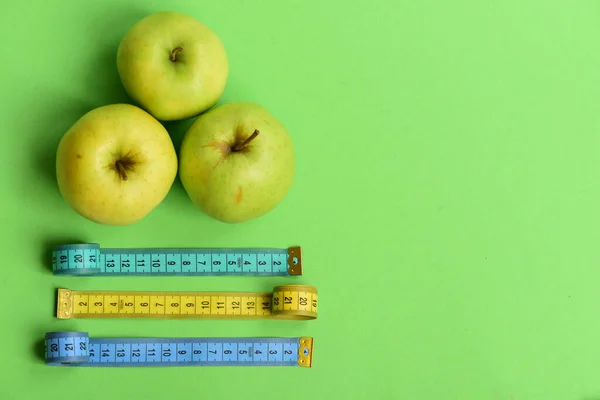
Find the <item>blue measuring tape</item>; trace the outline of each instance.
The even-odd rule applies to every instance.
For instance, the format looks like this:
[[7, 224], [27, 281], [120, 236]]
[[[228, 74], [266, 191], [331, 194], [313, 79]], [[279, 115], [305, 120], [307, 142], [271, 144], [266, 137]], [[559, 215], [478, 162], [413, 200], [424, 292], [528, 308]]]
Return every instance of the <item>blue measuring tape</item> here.
[[59, 246], [54, 250], [52, 258], [52, 267], [54, 275], [83, 276], [289, 276], [302, 275], [301, 247], [293, 247], [286, 249], [252, 249], [248, 248], [230, 249], [127, 249], [118, 248], [102, 249], [98, 244], [73, 244]]
[[47, 365], [58, 366], [130, 367], [139, 366], [298, 366], [311, 367], [312, 357], [313, 339], [305, 337], [297, 338], [155, 338], [99, 339], [89, 338], [87, 332], [52, 332], [45, 335], [45, 357]]

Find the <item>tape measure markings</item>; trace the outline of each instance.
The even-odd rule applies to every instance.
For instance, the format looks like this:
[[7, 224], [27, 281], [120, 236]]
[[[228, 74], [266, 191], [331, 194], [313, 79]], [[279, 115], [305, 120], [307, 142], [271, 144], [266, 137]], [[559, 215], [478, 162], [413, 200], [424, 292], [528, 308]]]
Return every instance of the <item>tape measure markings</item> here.
[[90, 338], [86, 332], [51, 332], [46, 334], [45, 343], [45, 352], [46, 364], [56, 366], [97, 366], [101, 367], [118, 366], [263, 366], [300, 366], [311, 367], [312, 361], [313, 339], [308, 337], [292, 338], [122, 338], [98, 339]]
[[117, 248], [101, 249], [98, 244], [73, 244], [59, 246], [53, 251], [52, 262], [53, 273], [57, 275], [100, 276], [273, 276], [291, 276], [302, 275], [301, 247], [291, 247], [287, 249], [276, 249], [272, 248], [256, 249], [249, 248], [227, 249], [208, 248], [204, 249], [161, 249], [127, 249]]
[[318, 293], [315, 287], [304, 285], [282, 285], [274, 288], [273, 293], [239, 292], [125, 292], [103, 291], [75, 291], [67, 289], [59, 289], [57, 301], [57, 317], [61, 319], [80, 318], [163, 318], [172, 319], [195, 318], [221, 318], [234, 319], [257, 318], [292, 319], [316, 319], [318, 308]]

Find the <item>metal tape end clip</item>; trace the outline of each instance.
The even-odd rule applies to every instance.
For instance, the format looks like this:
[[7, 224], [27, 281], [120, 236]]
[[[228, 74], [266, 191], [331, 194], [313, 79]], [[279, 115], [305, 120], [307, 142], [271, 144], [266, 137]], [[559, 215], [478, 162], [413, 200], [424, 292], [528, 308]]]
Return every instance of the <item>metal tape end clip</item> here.
[[301, 337], [299, 341], [300, 346], [298, 352], [299, 350], [298, 359], [298, 365], [304, 367], [311, 367], [312, 365], [313, 342], [313, 338], [307, 337]]
[[72, 291], [67, 289], [58, 289], [57, 310], [57, 318], [62, 319], [70, 319], [73, 313], [73, 300]]
[[302, 275], [302, 267], [301, 246], [295, 246], [288, 248], [288, 273], [293, 276], [297, 276]]

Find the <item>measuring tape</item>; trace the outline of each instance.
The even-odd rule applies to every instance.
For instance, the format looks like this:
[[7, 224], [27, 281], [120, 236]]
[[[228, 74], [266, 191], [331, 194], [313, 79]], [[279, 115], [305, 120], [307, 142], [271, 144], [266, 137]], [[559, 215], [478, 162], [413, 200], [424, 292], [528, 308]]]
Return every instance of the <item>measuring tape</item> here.
[[272, 293], [237, 292], [124, 292], [102, 291], [76, 291], [65, 289], [58, 289], [57, 308], [57, 317], [61, 319], [82, 318], [164, 318], [170, 319], [199, 318], [219, 318], [234, 319], [257, 318], [301, 320], [317, 319], [318, 293], [315, 287], [304, 285], [284, 285], [275, 287]]
[[45, 335], [45, 359], [47, 365], [60, 366], [130, 367], [135, 366], [296, 366], [311, 367], [312, 361], [313, 339], [308, 337], [294, 338], [145, 338], [99, 339], [89, 338], [87, 332], [52, 332]]
[[255, 249], [246, 248], [228, 249], [102, 249], [96, 244], [72, 244], [59, 246], [53, 251], [52, 262], [53, 273], [57, 275], [94, 276], [221, 276], [225, 275], [242, 276], [289, 276], [302, 275], [301, 247], [291, 247], [287, 249], [275, 249], [271, 248]]

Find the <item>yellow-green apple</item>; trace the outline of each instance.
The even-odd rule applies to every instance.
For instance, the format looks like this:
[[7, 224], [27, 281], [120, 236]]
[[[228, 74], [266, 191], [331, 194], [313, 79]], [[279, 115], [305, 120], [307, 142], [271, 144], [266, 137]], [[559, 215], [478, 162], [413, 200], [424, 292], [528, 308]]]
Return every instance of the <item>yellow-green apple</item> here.
[[63, 136], [57, 149], [56, 170], [59, 190], [66, 202], [81, 215], [95, 222], [111, 225], [127, 225], [139, 221], [158, 205], [166, 196], [176, 177], [178, 164], [175, 149], [168, 133], [161, 123], [139, 107], [127, 104], [112, 104], [93, 109], [82, 116]]
[[128, 95], [141, 107], [158, 119], [165, 121], [185, 119], [199, 114], [215, 105], [223, 93], [228, 75], [228, 61], [223, 44], [215, 32], [189, 15], [170, 11], [162, 11], [147, 16], [131, 27], [121, 40], [117, 53], [117, 67], [120, 78]]
[[234, 102], [219, 106], [199, 116], [185, 134], [180, 151], [180, 177], [184, 187], [193, 202], [208, 215], [223, 222], [234, 223], [246, 221], [266, 214], [281, 202], [291, 187], [295, 171], [295, 159], [293, 145], [290, 135], [282, 123], [266, 109], [258, 104], [247, 102]]

